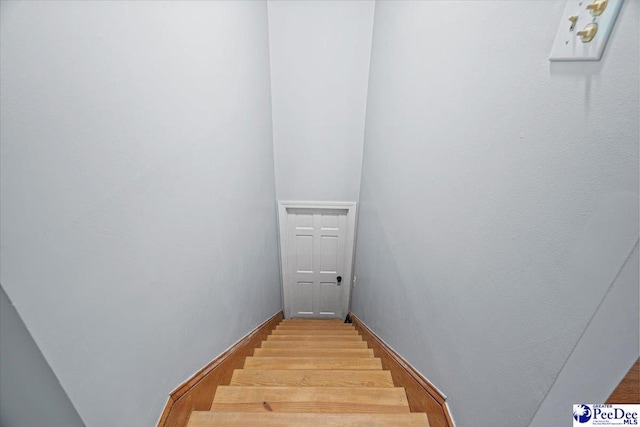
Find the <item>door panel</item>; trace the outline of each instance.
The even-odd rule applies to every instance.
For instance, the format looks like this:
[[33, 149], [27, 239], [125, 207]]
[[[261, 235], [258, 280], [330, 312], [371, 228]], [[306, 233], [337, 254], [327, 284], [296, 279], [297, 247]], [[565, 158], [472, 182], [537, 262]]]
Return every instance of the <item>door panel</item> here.
[[296, 215], [295, 214], [296, 222], [296, 227], [299, 229], [313, 229], [313, 215], [309, 213], [300, 213]]
[[337, 282], [321, 282], [319, 288], [320, 295], [319, 296], [319, 313], [321, 316], [342, 317], [335, 311], [339, 311], [340, 295], [340, 287], [337, 286]]
[[338, 265], [337, 257], [338, 253], [338, 236], [328, 235], [323, 233], [320, 237], [321, 244], [320, 253], [320, 268], [322, 273], [337, 273]]
[[295, 306], [297, 307], [298, 314], [303, 315], [311, 316], [314, 312], [313, 307], [313, 297], [314, 287], [312, 282], [297, 282], [297, 284], [294, 288], [294, 292], [293, 293], [295, 302]]
[[313, 273], [313, 235], [303, 234], [295, 234], [295, 246], [296, 250], [295, 254], [296, 258], [296, 273]]
[[338, 228], [338, 215], [340, 214], [332, 214], [322, 213], [321, 216], [321, 226], [323, 230], [337, 230]]

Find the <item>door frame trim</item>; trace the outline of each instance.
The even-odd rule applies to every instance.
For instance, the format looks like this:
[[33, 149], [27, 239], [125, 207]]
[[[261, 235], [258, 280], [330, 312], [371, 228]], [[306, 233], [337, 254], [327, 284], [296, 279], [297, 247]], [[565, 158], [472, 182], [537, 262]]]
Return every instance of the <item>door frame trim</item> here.
[[279, 243], [280, 249], [279, 253], [282, 283], [281, 284], [284, 314], [285, 318], [291, 318], [290, 296], [289, 289], [291, 282], [289, 275], [289, 264], [288, 257], [289, 253], [288, 230], [288, 222], [287, 209], [295, 209], [334, 210], [339, 209], [347, 211], [347, 227], [345, 235], [345, 276], [343, 283], [347, 288], [343, 290], [342, 313], [348, 315], [353, 281], [353, 267], [355, 251], [356, 222], [357, 214], [357, 202], [338, 202], [316, 201], [278, 201], [278, 215]]

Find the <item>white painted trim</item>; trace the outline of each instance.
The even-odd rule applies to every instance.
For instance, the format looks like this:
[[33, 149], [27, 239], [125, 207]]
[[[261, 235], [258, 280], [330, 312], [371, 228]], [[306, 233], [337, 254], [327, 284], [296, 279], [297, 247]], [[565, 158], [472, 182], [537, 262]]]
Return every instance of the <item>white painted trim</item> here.
[[453, 425], [450, 427], [456, 427], [457, 425], [453, 416], [448, 400], [444, 400], [446, 401], [444, 402], [450, 419]]
[[287, 208], [298, 208], [321, 209], [355, 209], [357, 204], [356, 202], [337, 202], [315, 201], [278, 201], [278, 205]]
[[[401, 353], [391, 346], [381, 337], [374, 332], [363, 320], [358, 317], [360, 323], [367, 327], [372, 334], [379, 340], [389, 349], [391, 350], [408, 364], [409, 364], [414, 371], [428, 383], [430, 387], [434, 389], [443, 399], [445, 402], [449, 400], [446, 394], [436, 386], [434, 384], [430, 379], [421, 372], [415, 368], [416, 367], [412, 364], [401, 355]], [[356, 316], [358, 314], [354, 313]]]
[[355, 228], [357, 213], [357, 202], [298, 201], [278, 201], [278, 218], [282, 288], [283, 305], [285, 318], [291, 318], [290, 308], [289, 289], [290, 281], [288, 263], [289, 245], [287, 236], [288, 230], [288, 222], [287, 209], [301, 209], [328, 210], [343, 209], [347, 211], [347, 228], [345, 238], [345, 262], [343, 286], [348, 286], [343, 291], [342, 311], [344, 315], [348, 314], [353, 282], [353, 260], [355, 253], [354, 249], [355, 235]]

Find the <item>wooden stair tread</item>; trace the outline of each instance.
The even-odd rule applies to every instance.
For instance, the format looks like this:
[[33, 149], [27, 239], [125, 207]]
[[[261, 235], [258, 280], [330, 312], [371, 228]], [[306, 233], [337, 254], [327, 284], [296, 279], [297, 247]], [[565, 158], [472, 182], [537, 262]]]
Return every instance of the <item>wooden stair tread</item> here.
[[362, 341], [361, 335], [272, 335], [267, 336], [267, 340], [280, 341]]
[[277, 325], [275, 329], [315, 329], [319, 328], [336, 329], [342, 329], [355, 330], [355, 326], [353, 324], [331, 323], [312, 324], [308, 323], [292, 323], [282, 324], [282, 323]]
[[288, 329], [280, 330], [276, 329], [271, 332], [271, 335], [348, 335], [359, 336], [358, 332], [354, 329], [340, 329], [335, 328], [331, 329], [311, 329], [313, 330], [305, 329]]
[[215, 427], [219, 426], [230, 427], [253, 427], [257, 426], [266, 427], [365, 427], [430, 427], [425, 413], [387, 414], [334, 414], [328, 413], [316, 414], [270, 412], [265, 411], [256, 413], [244, 412], [227, 412], [193, 411], [189, 420], [188, 427]]
[[347, 387], [394, 387], [390, 371], [376, 370], [280, 370], [270, 369], [266, 370], [252, 369], [236, 369], [233, 373], [230, 385], [235, 386], [295, 386], [299, 387], [320, 386]]
[[312, 341], [288, 340], [270, 340], [268, 341], [262, 341], [260, 348], [274, 348], [291, 349], [314, 348], [324, 348], [347, 349], [367, 349], [368, 345], [366, 341], [360, 340], [362, 341], [320, 341], [316, 340]]
[[391, 372], [383, 369], [380, 358], [354, 325], [345, 323], [340, 319], [301, 319], [284, 319], [266, 336], [262, 335], [260, 344], [254, 341], [253, 356], [244, 357], [244, 369], [235, 369], [227, 385], [217, 384], [211, 391], [205, 405], [211, 402], [210, 411], [195, 411], [192, 405], [187, 427], [252, 427], [256, 426], [275, 427], [352, 427], [429, 427], [427, 414], [420, 412], [411, 413], [405, 387], [395, 387]]
[[352, 357], [357, 358], [364, 357], [373, 358], [374, 354], [372, 349], [347, 349], [325, 348], [300, 348], [278, 349], [256, 348], [253, 355], [255, 357]]
[[333, 319], [307, 320], [303, 321], [297, 320], [285, 320], [280, 321], [276, 326], [283, 325], [319, 325], [352, 326], [356, 326], [352, 323], [346, 323], [342, 322], [337, 319]]
[[301, 319], [297, 320], [282, 320], [277, 326], [323, 326], [332, 327], [355, 326], [352, 324], [346, 324], [337, 319], [333, 320], [328, 319], [318, 320]]
[[321, 369], [325, 370], [346, 369], [352, 370], [365, 369], [382, 369], [381, 360], [377, 358], [328, 358], [300, 357], [246, 357], [245, 361], [244, 368], [261, 369]]
[[397, 387], [391, 388], [357, 387], [344, 388], [336, 387], [302, 387], [240, 386], [218, 386], [211, 407], [211, 411], [256, 412], [292, 412], [315, 413], [321, 412], [342, 413], [409, 413], [409, 407], [404, 388]]

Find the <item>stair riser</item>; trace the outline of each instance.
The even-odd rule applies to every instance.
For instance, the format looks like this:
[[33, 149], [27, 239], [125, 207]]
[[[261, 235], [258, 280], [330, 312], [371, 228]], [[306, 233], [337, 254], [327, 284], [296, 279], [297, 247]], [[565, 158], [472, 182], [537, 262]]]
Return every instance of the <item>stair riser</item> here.
[[218, 386], [211, 409], [215, 410], [240, 412], [245, 411], [306, 412], [310, 413], [325, 412], [358, 413], [409, 413], [409, 408], [404, 389], [396, 387], [392, 388], [373, 388], [369, 387], [359, 388], [313, 387], [300, 388], [292, 387]]
[[270, 412], [264, 411], [260, 413], [228, 413], [204, 412], [194, 411], [191, 415], [188, 427], [213, 427], [217, 426], [232, 427], [341, 427], [349, 426], [354, 427], [429, 427], [425, 413], [395, 414], [303, 414]]
[[334, 325], [327, 323], [322, 325], [296, 324], [286, 323], [288, 324], [281, 324], [275, 327], [278, 329], [336, 329], [355, 330], [356, 328], [355, 326], [341, 323]]
[[383, 369], [379, 358], [374, 358], [371, 359], [365, 358], [299, 358], [277, 357], [247, 357], [245, 360], [244, 368], [259, 369], [304, 369], [341, 370], [343, 369], [354, 370]]
[[294, 341], [276, 340], [270, 340], [261, 342], [260, 348], [300, 349], [310, 348], [327, 349], [367, 349], [368, 347], [366, 341], [302, 341], [298, 340]]
[[289, 403], [285, 402], [268, 402], [268, 410], [263, 402], [251, 403], [236, 403], [218, 404], [214, 402], [210, 411], [229, 412], [258, 412], [262, 413], [267, 412], [310, 413], [409, 413], [408, 403], [406, 407], [402, 406], [363, 404], [356, 404], [347, 402], [341, 403], [329, 403], [319, 401], [315, 402], [293, 402]]
[[269, 335], [267, 338], [268, 341], [362, 341], [361, 335]]
[[299, 349], [268, 349], [258, 348], [254, 350], [253, 357], [335, 357], [372, 358], [374, 357], [373, 350], [369, 349]]
[[305, 329], [301, 330], [295, 329], [289, 329], [279, 330], [277, 329], [271, 332], [272, 335], [342, 335], [359, 336], [358, 332], [354, 329], [353, 330], [345, 329], [317, 329], [311, 330]]
[[245, 369], [236, 369], [233, 374], [230, 385], [235, 386], [284, 386], [307, 387], [394, 387], [393, 381], [389, 371], [367, 370], [267, 370]]

